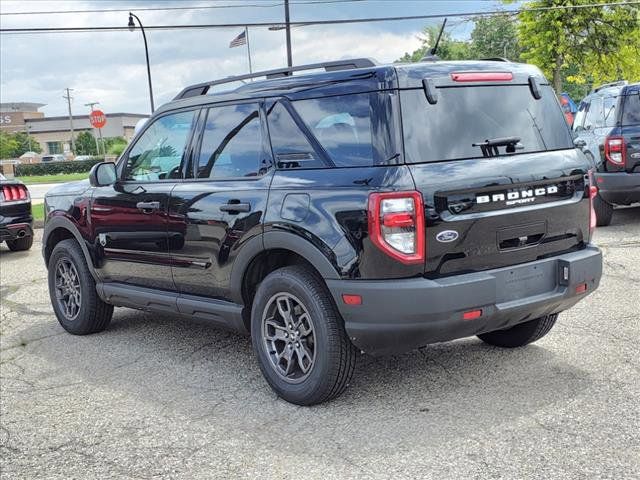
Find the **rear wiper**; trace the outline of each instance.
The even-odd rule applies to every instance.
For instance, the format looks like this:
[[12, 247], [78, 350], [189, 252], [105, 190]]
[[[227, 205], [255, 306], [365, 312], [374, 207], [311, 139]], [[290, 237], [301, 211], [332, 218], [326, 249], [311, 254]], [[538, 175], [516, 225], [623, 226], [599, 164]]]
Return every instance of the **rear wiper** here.
[[506, 153], [514, 153], [518, 149], [523, 149], [524, 147], [520, 144], [521, 138], [513, 136], [515, 137], [507, 137], [488, 139], [482, 142], [473, 143], [472, 146], [481, 148], [484, 157], [499, 156], [498, 146], [506, 146]]

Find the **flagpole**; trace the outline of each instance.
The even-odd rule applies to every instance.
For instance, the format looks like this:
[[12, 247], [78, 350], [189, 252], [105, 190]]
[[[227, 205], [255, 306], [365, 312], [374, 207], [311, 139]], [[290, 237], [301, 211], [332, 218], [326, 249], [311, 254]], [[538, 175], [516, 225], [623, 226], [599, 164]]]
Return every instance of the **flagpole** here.
[[248, 56], [249, 70], [250, 75], [252, 72], [252, 68], [251, 55], [249, 37], [248, 28], [249, 27], [245, 26], [245, 33], [247, 49]]

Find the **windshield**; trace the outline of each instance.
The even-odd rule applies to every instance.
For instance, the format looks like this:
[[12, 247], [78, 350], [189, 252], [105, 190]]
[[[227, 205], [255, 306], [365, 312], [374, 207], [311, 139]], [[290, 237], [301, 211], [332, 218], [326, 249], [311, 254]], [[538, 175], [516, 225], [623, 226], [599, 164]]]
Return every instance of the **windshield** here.
[[414, 163], [440, 161], [517, 153], [535, 152], [574, 148], [570, 132], [553, 91], [550, 87], [541, 87], [542, 99], [535, 100], [527, 85], [490, 86], [438, 88], [438, 99], [435, 105], [428, 103], [423, 89], [401, 91], [403, 126], [407, 162]]

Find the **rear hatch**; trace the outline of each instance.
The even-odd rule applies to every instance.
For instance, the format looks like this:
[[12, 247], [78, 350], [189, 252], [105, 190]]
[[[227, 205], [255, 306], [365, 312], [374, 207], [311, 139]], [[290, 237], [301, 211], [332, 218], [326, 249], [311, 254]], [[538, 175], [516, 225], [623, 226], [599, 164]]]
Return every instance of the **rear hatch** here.
[[449, 63], [450, 70], [420, 78], [415, 71], [404, 77], [400, 73], [402, 119], [406, 161], [413, 175], [417, 189], [422, 193], [427, 221], [425, 227], [426, 251], [425, 274], [432, 277], [490, 269], [522, 263], [582, 248], [589, 240], [590, 205], [588, 191], [588, 161], [573, 146], [571, 135], [554, 92], [536, 68], [511, 63], [485, 62], [470, 65], [470, 70]]

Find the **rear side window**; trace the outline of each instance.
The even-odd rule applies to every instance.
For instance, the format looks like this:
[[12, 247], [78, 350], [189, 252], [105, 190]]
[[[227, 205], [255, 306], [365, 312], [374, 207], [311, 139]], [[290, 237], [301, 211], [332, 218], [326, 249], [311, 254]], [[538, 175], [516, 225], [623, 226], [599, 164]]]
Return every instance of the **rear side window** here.
[[259, 176], [263, 154], [261, 130], [258, 104], [241, 104], [210, 108], [208, 112], [201, 145], [197, 168], [197, 178], [231, 178]]
[[[515, 154], [573, 148], [571, 135], [563, 114], [554, 93], [550, 87], [541, 87], [542, 99], [534, 99], [527, 85], [503, 86], [451, 87], [438, 89], [438, 99], [435, 105], [429, 104], [422, 89], [401, 91], [401, 98], [406, 161], [412, 163], [483, 157], [482, 147], [474, 144], [509, 137], [517, 137], [521, 140], [515, 146]], [[498, 146], [499, 155], [505, 154], [508, 146]]]
[[640, 92], [637, 92], [632, 94], [624, 96], [624, 104], [623, 106], [621, 122], [623, 126], [640, 125]]
[[337, 167], [362, 166], [370, 166], [381, 162], [374, 155], [374, 148], [372, 144], [372, 101], [376, 100], [377, 94], [371, 94], [365, 93], [295, 101], [293, 105], [308, 128], [322, 146]]
[[285, 106], [282, 102], [277, 102], [267, 108], [267, 116], [273, 153], [278, 167], [283, 169], [290, 168], [321, 168], [326, 166]]

